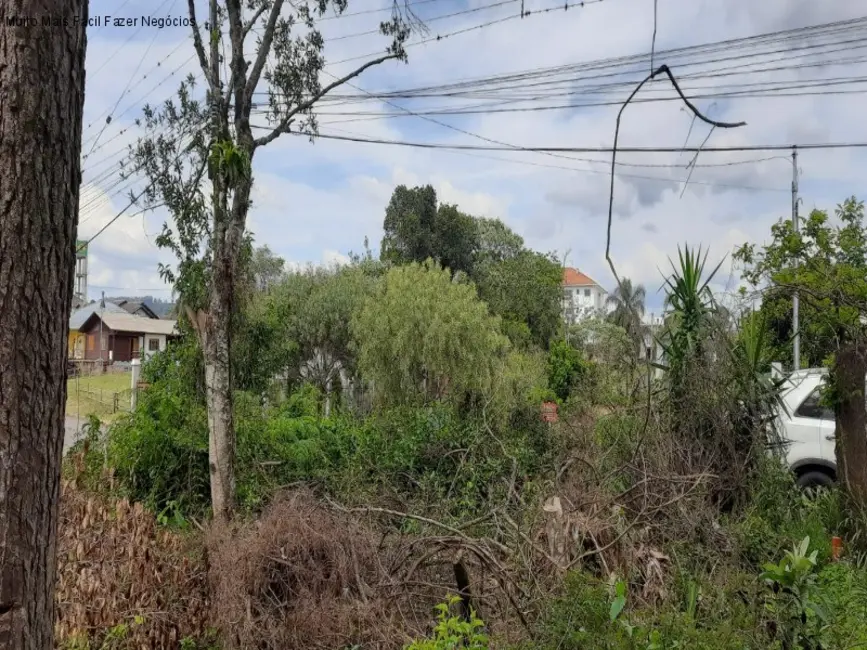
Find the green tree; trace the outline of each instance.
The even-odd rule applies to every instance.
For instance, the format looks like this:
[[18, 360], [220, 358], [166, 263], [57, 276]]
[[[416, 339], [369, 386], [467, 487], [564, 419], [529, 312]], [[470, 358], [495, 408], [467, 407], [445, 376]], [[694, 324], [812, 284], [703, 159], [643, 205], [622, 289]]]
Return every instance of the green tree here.
[[762, 248], [748, 242], [738, 249], [734, 257], [745, 265], [743, 277], [749, 287], [761, 290], [761, 311], [764, 315], [778, 360], [791, 362], [792, 356], [792, 298], [797, 289], [800, 297], [800, 321], [802, 365], [817, 366], [826, 364], [848, 334], [859, 329], [864, 295], [867, 291], [865, 276], [867, 252], [863, 204], [850, 197], [834, 211], [840, 225], [832, 225], [827, 211], [813, 210], [796, 234], [790, 220], [782, 219], [771, 227], [772, 242]]
[[608, 316], [609, 320], [626, 331], [633, 343], [633, 349], [640, 351], [643, 347], [648, 328], [644, 323], [646, 291], [643, 285], [634, 285], [629, 278], [622, 278], [620, 285], [606, 299], [607, 305], [612, 308]]
[[719, 322], [716, 318], [717, 304], [709, 285], [721, 265], [722, 261], [709, 273], [704, 272], [708, 253], [702, 254], [701, 246], [697, 251], [685, 245], [682, 250], [678, 247], [679, 265], [675, 266], [671, 261], [672, 273], [665, 278], [667, 319], [662, 343], [668, 365], [669, 378], [675, 394], [679, 394], [685, 387], [689, 368], [693, 364], [708, 361], [704, 356], [706, 350], [705, 343], [713, 332], [713, 325]]
[[[788, 220], [779, 220], [771, 229], [772, 238], [770, 243], [758, 248], [753, 244], [744, 244], [734, 256], [744, 264], [743, 279], [754, 288], [761, 287], [776, 298], [789, 297], [797, 290], [802, 306], [801, 340], [808, 352], [808, 359], [830, 362], [830, 397], [835, 409], [838, 472], [863, 517], [867, 514], [867, 438], [864, 434], [867, 418], [864, 403], [864, 378], [867, 373], [867, 320], [864, 316], [867, 299], [867, 232], [864, 221], [864, 204], [852, 196], [836, 207], [835, 214], [838, 224], [831, 224], [827, 211], [813, 210], [797, 233]], [[766, 309], [774, 317], [779, 316], [781, 308], [773, 299]], [[779, 336], [779, 330], [771, 328], [772, 335]]]
[[[197, 94], [197, 80], [192, 74], [180, 86], [178, 97], [157, 109], [146, 106], [141, 124], [148, 134], [132, 148], [132, 173], [143, 173], [149, 181], [142, 196], [136, 197], [147, 209], [165, 204], [173, 217], [173, 225], [165, 224], [157, 244], [174, 252], [179, 260], [176, 268], [160, 267], [166, 278], [179, 280], [176, 284], [201, 343], [205, 366], [213, 513], [217, 520], [229, 519], [235, 506], [235, 431], [232, 406], [231, 329], [253, 181], [252, 162], [256, 151], [288, 132], [316, 133], [315, 105], [321, 98], [371, 67], [392, 59], [406, 59], [403, 45], [411, 30], [397, 4], [390, 20], [381, 23], [381, 30], [392, 42], [382, 55], [368, 60], [345, 75], [323, 84], [325, 61], [323, 54], [324, 40], [316, 22], [330, 9], [340, 13], [346, 9], [348, 0], [321, 0], [311, 5], [275, 0], [209, 0], [207, 21], [196, 18], [194, 2], [189, 3], [194, 48], [204, 81], [204, 97]], [[269, 129], [255, 138], [250, 118], [255, 92], [266, 91]], [[248, 42], [251, 31], [256, 39], [255, 47]]]
[[455, 272], [460, 271], [468, 274], [472, 274], [474, 260], [479, 244], [479, 235], [476, 219], [460, 211], [455, 205], [442, 204], [438, 207], [433, 236], [434, 245], [433, 258], [438, 261], [440, 265]]
[[522, 249], [515, 254], [501, 259], [487, 259], [477, 264], [473, 278], [477, 284], [480, 297], [488, 304], [492, 312], [504, 319], [504, 331], [508, 333], [513, 342], [519, 345], [522, 340], [534, 343], [544, 350], [562, 326], [561, 289], [562, 270], [557, 260], [553, 256]]
[[269, 298], [271, 309], [283, 323], [283, 340], [292, 342], [292, 354], [285, 357], [296, 365], [289, 370], [289, 376], [311, 382], [326, 395], [327, 404], [342, 370], [351, 377], [355, 374], [357, 353], [350, 324], [376, 286], [376, 279], [355, 265], [335, 269], [313, 269], [287, 276]]
[[434, 231], [437, 214], [437, 199], [435, 189], [430, 185], [412, 188], [400, 185], [393, 192], [387, 208], [383, 225], [384, 235], [381, 246], [381, 259], [392, 264], [404, 264], [414, 262], [422, 262], [427, 259], [435, 257], [434, 244]]
[[422, 263], [429, 258], [454, 272], [471, 273], [478, 244], [478, 228], [474, 218], [461, 212], [456, 205], [442, 204], [438, 206], [436, 193], [432, 186], [409, 188], [401, 184], [394, 191], [387, 207], [383, 225], [384, 233], [381, 249], [381, 259], [392, 264]]
[[478, 237], [478, 247], [476, 259], [476, 264], [487, 262], [495, 262], [513, 258], [525, 250], [523, 238], [512, 231], [500, 219], [476, 218]]
[[376, 395], [381, 402], [394, 404], [421, 403], [447, 398], [462, 399], [468, 393], [487, 393], [491, 388], [500, 359], [508, 348], [508, 341], [500, 332], [499, 319], [489, 313], [486, 305], [479, 300], [472, 284], [453, 282], [450, 273], [430, 261], [422, 265], [416, 263], [391, 269], [375, 292], [365, 303], [352, 324], [352, 331], [359, 348], [359, 366], [363, 378], [373, 382]]
[[285, 273], [285, 261], [280, 257], [274, 254], [267, 245], [255, 249], [250, 264], [250, 271], [256, 291], [267, 291], [279, 282]]

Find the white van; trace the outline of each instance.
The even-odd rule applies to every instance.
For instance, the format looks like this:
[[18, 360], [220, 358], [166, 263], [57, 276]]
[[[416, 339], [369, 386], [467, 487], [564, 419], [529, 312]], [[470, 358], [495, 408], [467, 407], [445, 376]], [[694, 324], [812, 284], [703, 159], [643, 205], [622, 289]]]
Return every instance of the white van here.
[[835, 419], [833, 410], [821, 404], [820, 397], [827, 378], [827, 369], [807, 369], [791, 373], [782, 387], [782, 399], [786, 406], [786, 412], [778, 412], [777, 417], [778, 430], [783, 440], [786, 462], [796, 476], [798, 485], [805, 488], [831, 485], [836, 479], [835, 430]]

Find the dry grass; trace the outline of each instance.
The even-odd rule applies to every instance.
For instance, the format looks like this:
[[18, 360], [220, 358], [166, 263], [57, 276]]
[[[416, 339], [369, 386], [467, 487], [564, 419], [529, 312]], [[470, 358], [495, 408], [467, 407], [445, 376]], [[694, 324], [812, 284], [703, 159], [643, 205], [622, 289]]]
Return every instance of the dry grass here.
[[200, 538], [182, 536], [157, 527], [154, 517], [139, 504], [131, 504], [124, 500], [110, 500], [83, 493], [71, 480], [63, 484], [57, 555], [58, 565], [56, 639], [58, 646], [100, 648], [108, 636], [113, 638], [113, 646], [139, 649], [177, 648], [180, 640], [188, 636], [199, 637], [204, 634], [208, 616], [207, 582]]
[[387, 600], [379, 587], [386, 575], [372, 532], [347, 516], [339, 515], [321, 506], [307, 493], [301, 492], [277, 499], [258, 521], [237, 526], [234, 531], [212, 528], [209, 535], [210, 579], [214, 605], [213, 616], [219, 627], [224, 647], [242, 649], [342, 648], [358, 644], [372, 648], [401, 648], [407, 636], [396, 604]]

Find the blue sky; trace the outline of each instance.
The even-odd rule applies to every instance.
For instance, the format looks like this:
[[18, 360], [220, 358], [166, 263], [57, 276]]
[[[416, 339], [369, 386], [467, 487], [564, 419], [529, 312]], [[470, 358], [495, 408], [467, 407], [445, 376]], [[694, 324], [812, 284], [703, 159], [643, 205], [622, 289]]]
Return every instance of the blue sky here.
[[[362, 249], [365, 235], [377, 250], [385, 207], [395, 184], [433, 184], [441, 201], [455, 203], [470, 214], [501, 218], [537, 250], [555, 251], [610, 290], [614, 282], [604, 259], [608, 182], [607, 165], [526, 152], [462, 152], [416, 149], [284, 136], [256, 153], [254, 201], [248, 224], [257, 239], [293, 264], [331, 263]], [[791, 167], [786, 153], [702, 153], [700, 164], [780, 156], [751, 164], [696, 168], [681, 196], [689, 154], [621, 154], [620, 161], [679, 166], [625, 170], [617, 178], [612, 254], [620, 272], [647, 286], [650, 310], [661, 306], [659, 270], [682, 242], [710, 247], [710, 259], [718, 260], [744, 241], [763, 241], [775, 219], [790, 214]], [[352, 83], [366, 91], [398, 89], [641, 53], [651, 49], [654, 0], [603, 0], [568, 9], [532, 15], [409, 48], [409, 64], [388, 62], [367, 71]], [[93, 27], [88, 30], [81, 235], [90, 236], [127, 204], [128, 189], [142, 186], [139, 180], [121, 183], [116, 166], [138, 134], [134, 121], [145, 103], [157, 104], [172, 96], [182, 75], [199, 73], [188, 27]], [[485, 138], [520, 146], [610, 146], [617, 106], [552, 111], [436, 117], [439, 121], [482, 137], [473, 137], [417, 117], [355, 120], [329, 113], [353, 110], [354, 105], [321, 107], [320, 132], [361, 137], [478, 145]], [[747, 121], [746, 128], [713, 132], [707, 146], [867, 140], [862, 94], [696, 100], [696, 104], [717, 119]], [[713, 0], [657, 0], [657, 51], [857, 17], [866, 11], [858, 0]], [[159, 211], [144, 215], [131, 208], [91, 245], [90, 293], [171, 295], [157, 274], [157, 263], [173, 260], [153, 242], [168, 214]], [[830, 209], [848, 195], [865, 196], [865, 154], [853, 150], [804, 151], [800, 154], [802, 214], [815, 207]], [[620, 141], [623, 146], [683, 147], [692, 119], [675, 101], [635, 104], [625, 112]], [[431, 0], [415, 7], [434, 37], [517, 14], [521, 2]], [[387, 41], [380, 35], [350, 36], [374, 29], [386, 14], [373, 12], [324, 21], [327, 62], [383, 51]], [[186, 3], [181, 0], [91, 1], [91, 15], [186, 17]], [[864, 62], [845, 66], [775, 73], [772, 80], [867, 75]], [[350, 0], [347, 14], [390, 6], [391, 0]], [[739, 273], [725, 262], [717, 290], [735, 289]], [[398, 104], [410, 110], [439, 106], [439, 99], [398, 100]], [[563, 5], [563, 0], [524, 0], [525, 9], [535, 11]], [[688, 142], [697, 147], [707, 135], [707, 126], [694, 125]], [[358, 110], [395, 112], [394, 106], [367, 100]], [[326, 67], [330, 74], [345, 74], [361, 60]], [[573, 154], [571, 158], [607, 160], [608, 154]], [[702, 80], [704, 86], [724, 85], [732, 79]], [[441, 16], [477, 8], [474, 12], [437, 20]], [[748, 81], [760, 83], [764, 76], [753, 73]], [[197, 3], [200, 22], [206, 5]]]

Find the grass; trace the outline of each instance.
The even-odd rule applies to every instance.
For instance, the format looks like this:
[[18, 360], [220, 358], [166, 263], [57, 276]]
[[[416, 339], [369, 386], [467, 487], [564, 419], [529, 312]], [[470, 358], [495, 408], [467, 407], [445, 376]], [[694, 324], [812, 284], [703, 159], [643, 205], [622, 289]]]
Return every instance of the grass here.
[[[118, 414], [113, 412], [114, 394], [129, 390], [131, 386], [131, 374], [127, 373], [109, 374], [76, 377], [68, 380], [67, 391], [66, 414], [70, 416], [84, 418], [91, 414], [99, 416], [102, 420], [111, 419]], [[119, 400], [119, 411], [129, 410], [129, 394], [127, 391]]]

